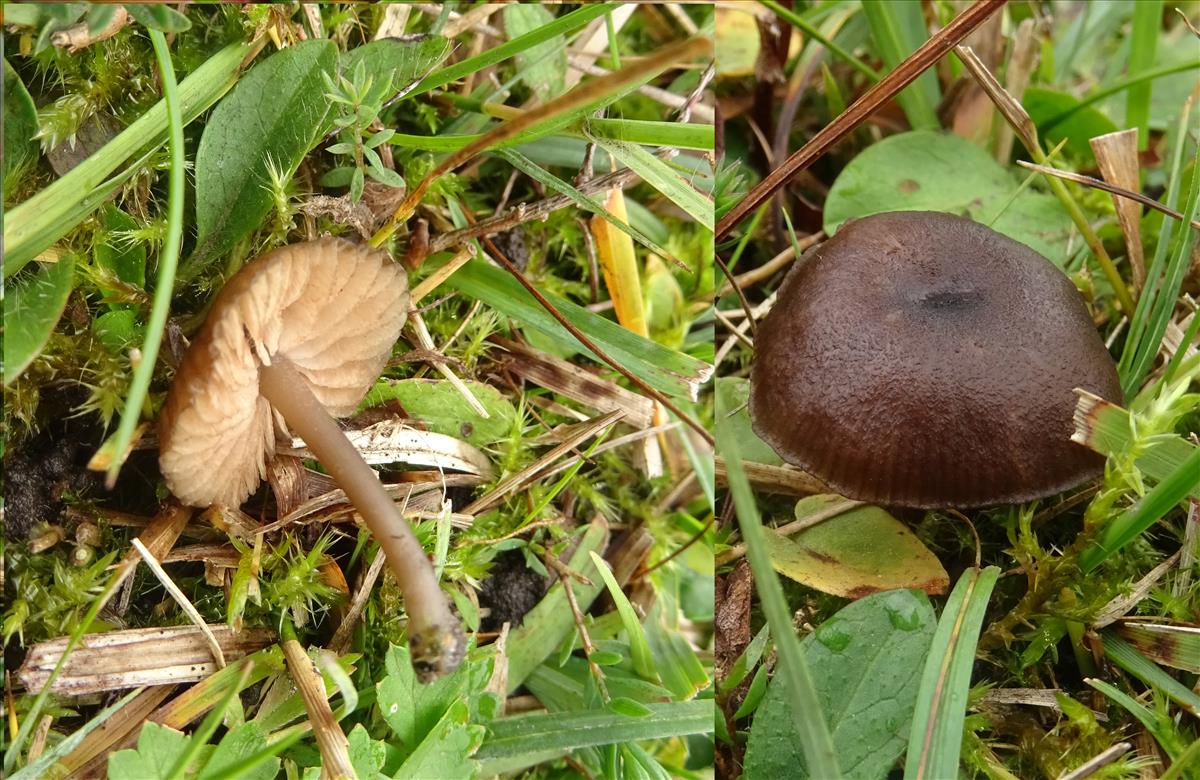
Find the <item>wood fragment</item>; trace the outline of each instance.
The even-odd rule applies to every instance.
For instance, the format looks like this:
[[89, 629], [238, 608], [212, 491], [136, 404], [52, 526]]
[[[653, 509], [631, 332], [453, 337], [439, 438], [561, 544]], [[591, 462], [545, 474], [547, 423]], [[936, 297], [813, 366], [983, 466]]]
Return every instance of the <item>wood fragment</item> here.
[[[343, 431], [368, 464], [410, 463], [419, 465], [464, 472], [489, 479], [494, 471], [490, 461], [483, 452], [466, 442], [447, 435], [415, 429], [398, 420], [386, 420], [362, 429]], [[305, 447], [302, 439], [296, 437], [288, 454], [308, 458], [314, 457]]]
[[[1129, 191], [1141, 193], [1137, 143], [1138, 129], [1130, 129], [1093, 137], [1089, 141], [1104, 179], [1111, 184]], [[1112, 193], [1119, 223], [1125, 240], [1128, 259], [1131, 267], [1134, 291], [1140, 291], [1144, 285], [1146, 274], [1144, 256], [1140, 232], [1141, 208], [1134, 200]]]
[[[779, 466], [744, 461], [743, 466], [747, 476], [752, 485], [761, 491], [797, 496], [801, 496], [833, 492], [829, 487], [815, 477], [795, 467], [787, 465]], [[717, 456], [715, 460], [715, 474], [719, 484], [727, 486], [727, 467], [723, 457]]]
[[349, 756], [349, 743], [330, 707], [327, 694], [322, 676], [304, 648], [296, 639], [285, 639], [281, 644], [290, 674], [300, 693], [322, 758], [321, 780], [340, 780], [357, 777]]
[[[85, 635], [67, 660], [62, 671], [51, 687], [51, 693], [76, 696], [118, 689], [199, 681], [218, 670], [206, 639], [200, 630], [191, 625], [165, 628], [133, 629]], [[45, 683], [67, 644], [69, 638], [63, 637], [34, 645], [29, 651], [18, 673], [18, 677], [27, 690], [37, 690]], [[271, 644], [275, 637], [273, 630], [263, 628], [246, 630], [238, 634], [225, 625], [211, 625], [210, 629], [226, 658], [240, 658]]]
[[81, 777], [102, 776], [99, 771], [107, 766], [108, 754], [125, 746], [127, 741], [135, 739], [141, 727], [151, 713], [162, 704], [174, 689], [175, 685], [162, 685], [147, 688], [127, 703], [86, 736], [80, 744], [60, 761], [60, 765], [69, 773], [77, 772]]

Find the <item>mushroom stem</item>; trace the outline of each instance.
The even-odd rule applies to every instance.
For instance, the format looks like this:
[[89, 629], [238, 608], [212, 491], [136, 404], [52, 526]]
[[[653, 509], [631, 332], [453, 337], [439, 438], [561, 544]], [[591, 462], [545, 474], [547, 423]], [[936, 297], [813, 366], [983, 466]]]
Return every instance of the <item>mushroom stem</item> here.
[[307, 380], [282, 356], [275, 355], [270, 366], [261, 366], [259, 372], [260, 392], [283, 416], [289, 427], [300, 435], [351, 501], [380, 545], [404, 597], [409, 619], [408, 633], [412, 664], [420, 680], [426, 682], [454, 670], [462, 660], [465, 644], [461, 623], [451, 611], [429, 561], [407, 522], [398, 511], [376, 475], [309, 389]]

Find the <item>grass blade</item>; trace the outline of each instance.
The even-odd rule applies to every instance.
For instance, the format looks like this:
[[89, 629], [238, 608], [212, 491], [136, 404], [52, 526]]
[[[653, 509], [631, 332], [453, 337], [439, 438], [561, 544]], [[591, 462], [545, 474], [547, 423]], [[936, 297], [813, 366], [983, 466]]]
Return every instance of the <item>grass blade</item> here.
[[623, 626], [629, 637], [629, 642], [634, 669], [645, 680], [658, 681], [658, 675], [655, 670], [652, 656], [647, 640], [645, 631], [632, 605], [612, 573], [606, 561], [594, 552], [590, 552], [590, 557], [601, 577], [617, 609]]
[[[4, 229], [4, 274], [7, 278], [72, 229], [105, 200], [122, 182], [137, 170], [133, 165], [114, 179], [108, 178], [121, 164], [137, 153], [155, 149], [167, 140], [168, 132], [167, 102], [163, 99], [106, 145], [68, 173], [8, 213]], [[250, 50], [248, 44], [239, 43], [228, 46], [212, 56], [183, 82], [178, 89], [179, 111], [183, 124], [187, 124], [213, 105], [235, 82], [239, 66]]]
[[745, 474], [736, 440], [728, 429], [726, 417], [730, 410], [717, 408], [718, 435], [727, 466], [729, 488], [734, 500], [757, 590], [772, 634], [775, 638], [780, 661], [777, 673], [778, 679], [788, 687], [797, 732], [800, 736], [809, 776], [826, 780], [835, 780], [841, 776], [832, 737], [805, 659], [791, 622], [791, 614], [781, 586], [772, 566], [766, 539], [750, 484]]
[[[653, 388], [668, 395], [696, 400], [699, 386], [712, 374], [713, 367], [702, 361], [639, 336], [615, 323], [556, 296], [545, 294], [568, 320], [591, 338], [612, 357]], [[445, 284], [494, 308], [501, 313], [541, 332], [570, 348], [580, 349], [581, 345], [511, 276], [481, 260], [473, 259], [465, 264], [448, 279]], [[426, 263], [433, 269], [446, 260], [431, 260]]]
[[134, 371], [118, 429], [110, 441], [101, 446], [101, 451], [111, 446], [112, 458], [106, 469], [106, 486], [112, 489], [126, 457], [148, 393], [168, 315], [180, 251], [183, 227], [185, 166], [183, 139], [183, 121], [173, 67], [165, 38], [161, 32], [151, 29], [148, 33], [152, 41], [162, 76], [162, 82], [170, 135], [170, 158], [168, 217], [168, 228], [159, 262], [154, 297], [141, 352], [142, 356]]
[[648, 716], [635, 718], [614, 713], [606, 709], [548, 713], [502, 718], [489, 723], [489, 734], [474, 757], [480, 764], [480, 776], [489, 776], [516, 771], [561, 756], [579, 748], [695, 734], [711, 733], [715, 719], [712, 700], [648, 704]]
[[968, 569], [959, 580], [949, 598], [938, 625], [926, 663], [916, 705], [906, 760], [905, 780], [957, 777], [967, 700], [979, 633], [991, 593], [1000, 573], [998, 567], [988, 567], [982, 570]]
[[672, 147], [678, 149], [713, 150], [715, 142], [715, 131], [712, 125], [655, 121], [645, 121], [621, 119], [593, 118], [585, 123], [586, 134], [596, 138], [602, 138], [630, 143]]
[[1146, 530], [1195, 490], [1200, 482], [1200, 448], [1196, 448], [1171, 474], [1137, 502], [1103, 529], [1098, 540], [1080, 554], [1080, 568], [1085, 572], [1091, 572], [1111, 555]]
[[[925, 22], [920, 3], [915, 0], [862, 0], [862, 9], [875, 43], [875, 48], [889, 68], [894, 70], [926, 40]], [[937, 129], [940, 125], [935, 110], [940, 98], [936, 77], [932, 71], [926, 71], [897, 95], [897, 99], [913, 129]]]
[[599, 3], [586, 6], [560, 17], [553, 22], [474, 56], [437, 71], [424, 78], [408, 96], [416, 96], [445, 85], [516, 55], [557, 36], [571, 33], [583, 27], [593, 20], [605, 15], [617, 6], [613, 3]]
[[625, 221], [620, 219], [607, 210], [602, 203], [580, 191], [569, 183], [537, 165], [516, 150], [506, 149], [492, 152], [497, 156], [507, 161], [516, 168], [535, 180], [568, 197], [580, 207], [602, 218], [660, 256], [670, 257], [668, 252], [644, 233]]
[[597, 144], [619, 161], [634, 171], [645, 181], [691, 216], [699, 224], [711, 231], [713, 227], [713, 204], [711, 200], [699, 192], [664, 162], [640, 146], [610, 139], [596, 139]]
[[1162, 691], [1165, 695], [1195, 717], [1200, 717], [1200, 695], [1193, 691], [1138, 652], [1134, 647], [1111, 631], [1101, 631], [1105, 655], [1118, 666], [1147, 685]]
[[[1162, 0], [1141, 0], [1134, 4], [1130, 42], [1130, 53], [1127, 74], [1132, 77], [1141, 74], [1153, 67], [1156, 53], [1158, 35], [1162, 26]], [[1153, 81], [1143, 81], [1130, 88], [1126, 96], [1125, 127], [1138, 129], [1138, 150], [1145, 150], [1147, 143]]]

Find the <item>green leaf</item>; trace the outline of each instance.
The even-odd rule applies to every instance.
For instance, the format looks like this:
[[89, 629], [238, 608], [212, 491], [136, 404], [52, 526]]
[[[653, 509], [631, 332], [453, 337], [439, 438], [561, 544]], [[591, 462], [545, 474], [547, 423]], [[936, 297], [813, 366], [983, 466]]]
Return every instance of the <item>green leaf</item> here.
[[348, 754], [355, 772], [360, 780], [372, 780], [379, 777], [387, 756], [387, 745], [381, 740], [372, 740], [362, 723], [357, 723], [347, 736], [348, 744]]
[[647, 183], [693, 218], [696, 222], [711, 231], [713, 227], [713, 202], [697, 190], [667, 164], [640, 146], [610, 139], [596, 139], [598, 144], [623, 164], [633, 170]]
[[1094, 159], [1089, 142], [1089, 138], [1117, 131], [1118, 127], [1105, 115], [1094, 107], [1083, 107], [1073, 112], [1065, 120], [1050, 123], [1055, 117], [1079, 106], [1079, 100], [1072, 95], [1040, 87], [1031, 86], [1026, 89], [1021, 102], [1037, 127], [1043, 143], [1050, 149], [1063, 139], [1068, 139], [1065, 149], [1073, 156], [1089, 161]]
[[605, 709], [538, 714], [497, 719], [489, 725], [487, 737], [476, 755], [482, 776], [512, 772], [565, 755], [584, 747], [615, 744], [696, 734], [709, 734], [713, 731], [714, 709], [712, 700], [647, 704], [648, 716], [632, 718]]
[[[107, 201], [114, 191], [138, 170], [139, 160], [110, 179], [114, 171], [136, 153], [144, 155], [155, 150], [166, 141], [168, 124], [165, 99], [160, 101], [106, 145], [68, 173], [8, 213], [4, 225], [4, 277], [8, 277], [74, 228], [96, 208]], [[234, 83], [239, 66], [248, 51], [247, 44], [239, 42], [228, 46], [216, 53], [179, 85], [179, 98], [183, 123], [188, 123], [215, 103]]]
[[[528, 47], [516, 54], [517, 74], [534, 93], [540, 101], [544, 102], [562, 93], [565, 87], [565, 76], [568, 65], [565, 41], [562, 34]], [[548, 8], [538, 4], [509, 4], [504, 6], [503, 13], [505, 28], [511, 40], [553, 23], [554, 16]]]
[[399, 402], [409, 417], [422, 421], [431, 431], [462, 439], [477, 447], [486, 447], [508, 437], [517, 413], [511, 402], [490, 384], [465, 379], [466, 386], [489, 413], [488, 419], [480, 417], [470, 406], [464, 397], [448, 381], [419, 379], [381, 380], [370, 390], [360, 408], [375, 406], [393, 400]]
[[[563, 315], [609, 355], [651, 386], [669, 395], [696, 399], [699, 387], [712, 374], [712, 366], [683, 353], [665, 347], [629, 331], [617, 324], [552, 294], [543, 293]], [[568, 332], [509, 274], [478, 259], [472, 259], [456, 271], [444, 284], [494, 308], [501, 313], [552, 338], [555, 342], [572, 349], [581, 349], [582, 345]], [[445, 262], [448, 258], [427, 261], [432, 269]]]
[[631, 718], [643, 718], [652, 715], [653, 711], [648, 706], [628, 697], [615, 697], [607, 704], [608, 708], [611, 712]]
[[408, 751], [415, 750], [433, 731], [455, 704], [478, 697], [490, 677], [492, 666], [488, 658], [474, 654], [452, 674], [441, 677], [428, 684], [419, 683], [412, 668], [407, 647], [392, 645], [385, 659], [386, 676], [376, 685], [378, 706], [382, 715], [403, 747]]
[[588, 118], [584, 123], [585, 136], [616, 140], [631, 143], [701, 150], [713, 150], [715, 143], [715, 133], [712, 125], [658, 121], [646, 121], [612, 118]]
[[465, 701], [454, 701], [432, 730], [405, 761], [395, 776], [399, 778], [467, 778], [475, 776], [476, 764], [470, 758], [478, 749], [484, 739], [485, 729], [482, 725], [469, 725], [469, 709]]
[[158, 30], [164, 33], [174, 33], [186, 31], [191, 28], [191, 23], [186, 16], [162, 4], [148, 4], [126, 3], [125, 7], [130, 16], [143, 26], [152, 29]]
[[343, 73], [353, 73], [361, 63], [366, 73], [375, 79], [378, 84], [386, 84], [390, 79], [391, 93], [402, 92], [427, 74], [447, 57], [451, 50], [451, 41], [439, 35], [420, 35], [401, 38], [385, 38], [354, 48], [342, 55], [340, 68]]
[[905, 780], [934, 780], [958, 776], [960, 752], [963, 739], [966, 708], [979, 633], [991, 594], [1001, 571], [996, 567], [988, 567], [982, 570], [969, 569], [959, 579], [945, 606], [926, 660], [914, 712], [905, 765]]
[[[104, 238], [94, 249], [93, 258], [95, 265], [121, 281], [142, 288], [146, 287], [146, 248], [143, 243], [136, 241], [128, 242], [115, 235], [121, 232], [136, 230], [139, 226], [134, 219], [110, 203], [105, 205], [103, 214]], [[108, 293], [115, 291], [105, 288]]]
[[715, 391], [720, 407], [729, 410], [737, 410], [726, 418], [728, 432], [735, 440], [744, 461], [773, 465], [783, 465], [783, 461], [770, 446], [754, 433], [748, 411], [748, 401], [750, 390], [749, 379], [737, 377], [718, 377], [715, 381]]
[[197, 249], [181, 269], [180, 278], [185, 282], [257, 228], [274, 202], [269, 187], [269, 165], [290, 175], [317, 140], [329, 104], [322, 91], [321, 74], [334, 70], [338, 50], [330, 40], [311, 40], [280, 50], [250, 70], [210, 115], [196, 154], [196, 199]]
[[137, 748], [118, 751], [109, 755], [108, 762], [108, 770], [109, 776], [118, 780], [131, 780], [135, 778], [142, 780], [160, 780], [166, 778], [176, 760], [188, 748], [189, 738], [181, 732], [153, 722], [146, 722], [139, 733]]
[[20, 770], [7, 775], [8, 780], [38, 780], [42, 778], [54, 776], [50, 771], [51, 767], [78, 747], [86, 737], [106, 722], [109, 718], [122, 709], [144, 691], [143, 687], [129, 692], [111, 704], [84, 724], [72, 730], [70, 735], [48, 747], [39, 758], [28, 763]]
[[[875, 49], [888, 67], [893, 70], [927, 40], [928, 34], [920, 0], [862, 0], [862, 10], [870, 29]], [[932, 129], [940, 126], [935, 110], [941, 98], [935, 71], [929, 70], [920, 75], [915, 81], [899, 93], [897, 99], [914, 129]]]
[[1073, 226], [1069, 216], [1055, 197], [1027, 189], [1012, 199], [1019, 183], [986, 152], [961, 137], [929, 131], [916, 131], [892, 136], [867, 148], [847, 165], [835, 181], [825, 202], [824, 229], [831, 236], [845, 220], [895, 210], [942, 211], [970, 217], [1034, 249], [1061, 268], [1066, 260], [1067, 240]]
[[[905, 748], [923, 663], [934, 635], [936, 618], [926, 596], [917, 590], [893, 590], [871, 595], [842, 608], [800, 643], [810, 667], [845, 777], [866, 780], [884, 779]], [[744, 778], [751, 780], [785, 777], [806, 778], [804, 767], [787, 687], [773, 681], [753, 720], [745, 756]]]
[[145, 327], [138, 322], [136, 311], [127, 308], [108, 311], [92, 319], [92, 330], [97, 339], [114, 354], [118, 354], [125, 350], [130, 344], [140, 343], [144, 335]]
[[51, 264], [47, 264], [15, 280], [5, 295], [3, 314], [4, 332], [4, 384], [8, 385], [18, 378], [43, 349], [63, 312], [73, 284], [74, 257], [68, 255]]
[[[208, 780], [224, 776], [232, 769], [239, 780], [270, 780], [278, 775], [280, 764], [279, 758], [269, 758], [260, 754], [268, 745], [266, 735], [260, 727], [253, 723], [245, 723], [227, 732], [209, 756], [197, 780]], [[281, 751], [284, 746], [277, 746]]]
[[4, 59], [3, 130], [3, 197], [6, 202], [16, 190], [21, 178], [37, 161], [39, 152], [37, 143], [33, 140], [38, 130], [36, 109], [31, 97], [15, 70], [8, 62]]
[[[939, 560], [905, 525], [879, 506], [857, 506], [835, 515], [788, 538], [766, 528], [774, 569], [793, 580], [823, 592], [848, 598], [860, 598], [865, 595], [899, 588], [914, 588], [933, 595], [944, 593], [949, 583], [949, 577]], [[845, 502], [844, 498], [834, 495], [819, 495], [801, 499], [795, 506], [796, 520], [801, 522]]]
[[628, 637], [635, 671], [645, 679], [657, 682], [659, 678], [655, 671], [653, 660], [640, 619], [612, 573], [606, 561], [594, 552], [590, 552], [590, 556], [595, 567], [603, 580], [616, 607], [623, 626]]

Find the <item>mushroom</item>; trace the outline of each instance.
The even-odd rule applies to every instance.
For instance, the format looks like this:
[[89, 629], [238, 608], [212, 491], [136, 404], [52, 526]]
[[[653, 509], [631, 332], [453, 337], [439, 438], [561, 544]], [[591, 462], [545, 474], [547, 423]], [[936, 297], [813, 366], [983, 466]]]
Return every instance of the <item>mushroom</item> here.
[[1034, 250], [969, 219], [938, 212], [892, 212], [847, 222], [833, 238], [809, 251], [784, 280], [775, 305], [757, 330], [749, 407], [755, 432], [785, 460], [815, 475], [846, 496], [874, 503], [922, 508], [983, 506], [1023, 502], [1064, 491], [1101, 472], [1103, 457], [1071, 441], [1076, 386], [1120, 404], [1122, 394], [1115, 367], [1077, 291], [1064, 274]]
[[254, 260], [228, 281], [215, 300], [205, 324], [180, 365], [160, 418], [160, 467], [169, 488], [181, 501], [193, 505], [239, 506], [265, 477], [267, 460], [275, 453], [275, 425], [295, 431], [345, 492], [380, 545], [405, 599], [412, 664], [424, 682], [457, 668], [463, 655], [466, 640], [419, 542], [378, 479], [330, 416], [349, 416], [385, 366], [407, 315], [409, 296], [406, 272], [381, 252], [340, 239], [330, 238], [282, 247]]

